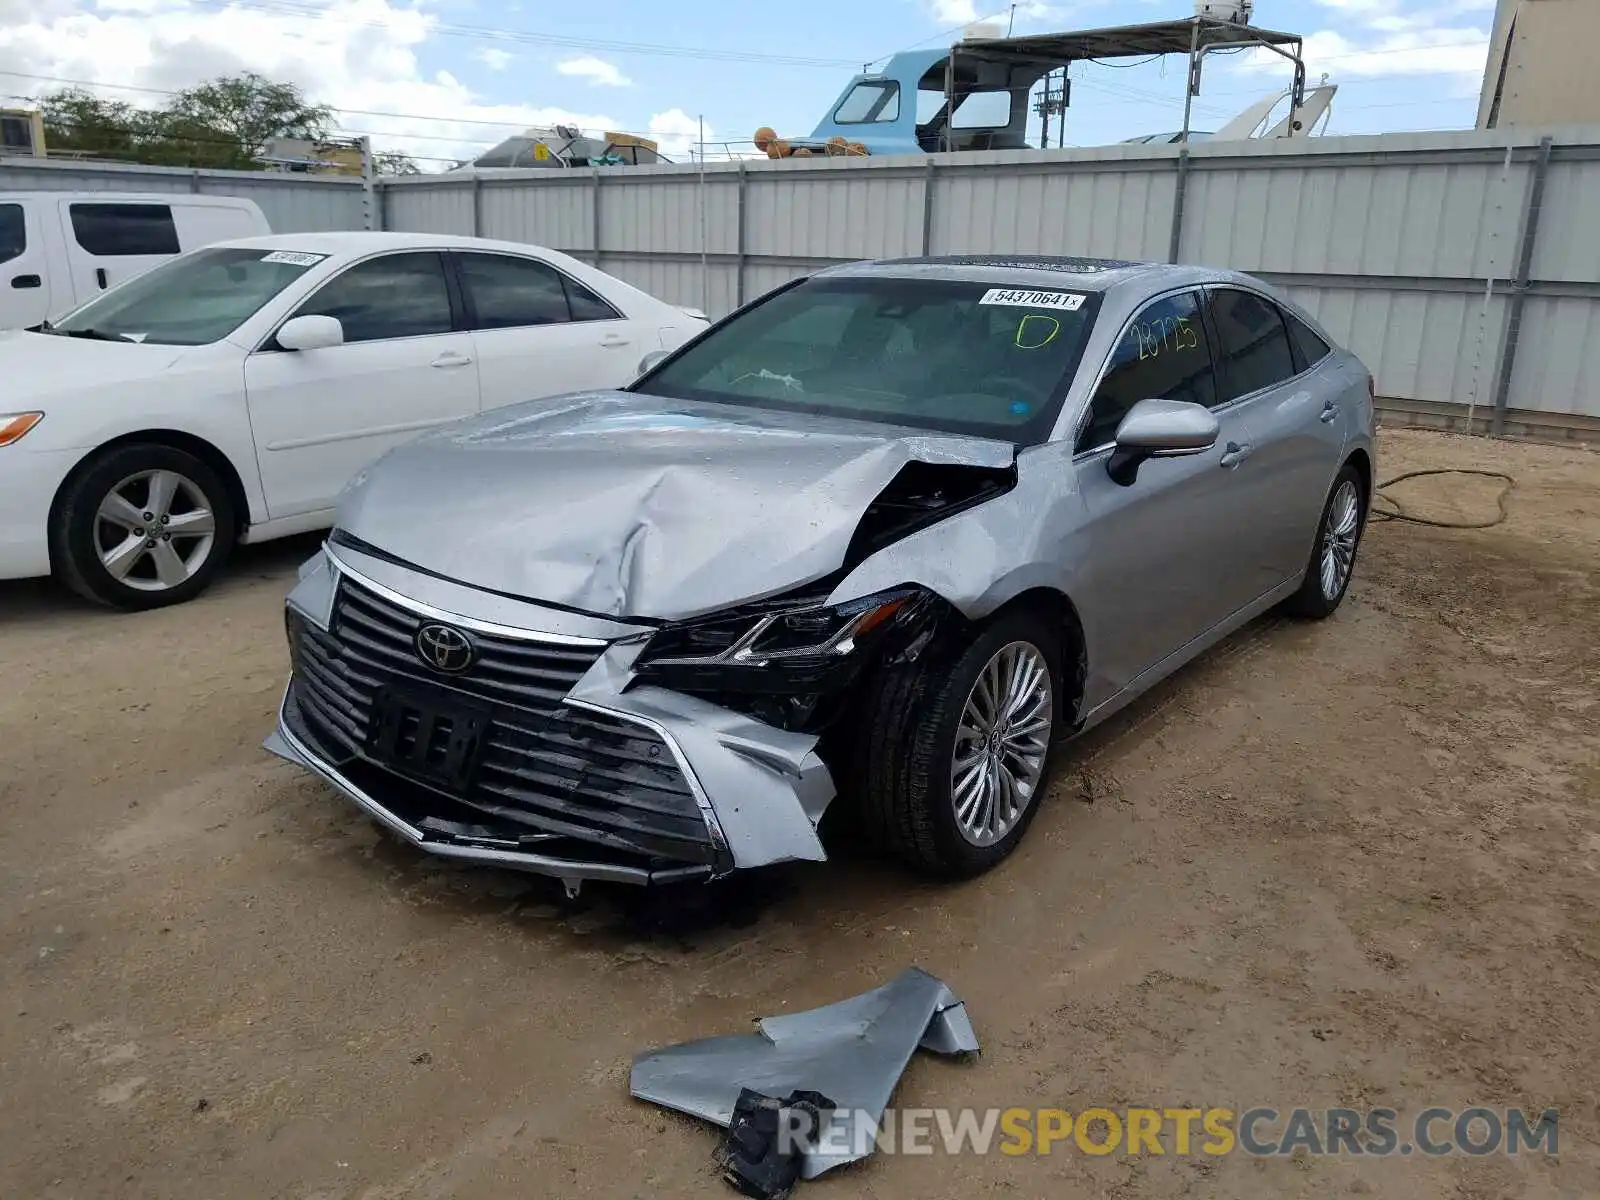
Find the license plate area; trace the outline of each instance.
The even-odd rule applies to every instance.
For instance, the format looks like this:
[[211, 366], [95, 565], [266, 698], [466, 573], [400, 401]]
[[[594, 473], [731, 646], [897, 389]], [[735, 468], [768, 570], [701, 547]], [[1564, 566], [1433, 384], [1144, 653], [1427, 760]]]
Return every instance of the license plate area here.
[[491, 718], [490, 710], [444, 690], [425, 690], [388, 683], [375, 693], [369, 752], [376, 763], [458, 795], [466, 793], [472, 785], [487, 739]]

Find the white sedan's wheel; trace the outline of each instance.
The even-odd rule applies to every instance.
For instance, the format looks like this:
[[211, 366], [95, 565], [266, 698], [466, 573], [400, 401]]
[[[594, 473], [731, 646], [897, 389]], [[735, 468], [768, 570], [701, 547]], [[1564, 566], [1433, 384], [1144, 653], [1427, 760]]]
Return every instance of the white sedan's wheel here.
[[86, 464], [67, 484], [53, 517], [51, 532], [52, 561], [61, 579], [84, 596], [114, 607], [142, 610], [186, 601], [209, 585], [231, 550], [236, 532], [234, 507], [228, 491], [209, 464], [194, 455], [168, 445], [136, 444], [112, 448]]
[[181, 586], [201, 570], [215, 548], [215, 516], [200, 485], [176, 471], [157, 468], [136, 473], [115, 484], [98, 506], [94, 533], [96, 554], [108, 574], [128, 587], [156, 593]]

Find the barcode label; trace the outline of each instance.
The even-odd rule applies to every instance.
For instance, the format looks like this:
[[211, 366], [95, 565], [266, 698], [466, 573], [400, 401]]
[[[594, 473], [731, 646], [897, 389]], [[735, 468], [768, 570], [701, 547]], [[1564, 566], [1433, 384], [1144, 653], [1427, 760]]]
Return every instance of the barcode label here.
[[996, 288], [988, 290], [980, 300], [982, 305], [1001, 305], [1079, 311], [1087, 297], [1077, 293]]

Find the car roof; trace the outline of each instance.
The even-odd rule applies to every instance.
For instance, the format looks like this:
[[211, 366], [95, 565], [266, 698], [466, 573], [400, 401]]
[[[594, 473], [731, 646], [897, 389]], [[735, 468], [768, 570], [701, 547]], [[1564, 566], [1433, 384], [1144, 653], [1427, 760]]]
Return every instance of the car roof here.
[[1056, 256], [1016, 253], [927, 256], [859, 262], [832, 267], [817, 274], [832, 277], [940, 278], [949, 280], [1052, 289], [1067, 286], [1080, 291], [1106, 291], [1123, 284], [1138, 281], [1145, 287], [1222, 280], [1231, 273], [1180, 265], [1113, 259]]
[[385, 250], [459, 248], [466, 249], [505, 250], [526, 252], [531, 249], [545, 249], [528, 244], [448, 234], [381, 231], [325, 231], [321, 232], [286, 233], [228, 240], [213, 244], [218, 246], [270, 250], [295, 250], [328, 254], [367, 254]]

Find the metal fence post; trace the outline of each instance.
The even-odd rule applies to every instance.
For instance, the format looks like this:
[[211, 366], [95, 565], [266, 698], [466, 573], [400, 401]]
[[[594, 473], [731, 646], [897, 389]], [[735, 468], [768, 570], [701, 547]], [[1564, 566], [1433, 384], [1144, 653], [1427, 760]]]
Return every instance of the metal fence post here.
[[1494, 395], [1494, 406], [1490, 432], [1496, 437], [1504, 434], [1510, 392], [1534, 257], [1545, 189], [1553, 150], [1553, 137], [1545, 136], [1541, 140], [1531, 179], [1523, 223], [1522, 240], [1516, 275], [1512, 280], [1500, 358], [1500, 369]]
[[362, 208], [363, 230], [382, 230], [384, 226], [381, 195], [376, 177], [370, 137], [363, 136], [360, 140], [363, 196]]
[[472, 179], [472, 187], [471, 200], [472, 204], [471, 221], [471, 235], [475, 237], [483, 237], [482, 200], [482, 182], [475, 170]]
[[601, 260], [601, 202], [600, 198], [601, 180], [599, 167], [591, 167], [592, 177], [591, 200], [591, 210], [592, 224], [591, 233], [593, 266], [599, 268]]
[[742, 307], [745, 300], [745, 280], [747, 229], [747, 174], [745, 161], [741, 159], [738, 164], [737, 174], [735, 271], [734, 290], [734, 308]]
[[923, 256], [931, 254], [934, 211], [934, 193], [936, 166], [936, 160], [931, 156], [926, 159], [926, 168], [923, 180], [923, 195], [922, 218], [920, 238], [921, 247], [920, 251]]
[[1185, 213], [1186, 195], [1189, 170], [1189, 150], [1185, 144], [1180, 150], [1177, 158], [1173, 215], [1170, 234], [1168, 260], [1171, 264], [1179, 262]]

